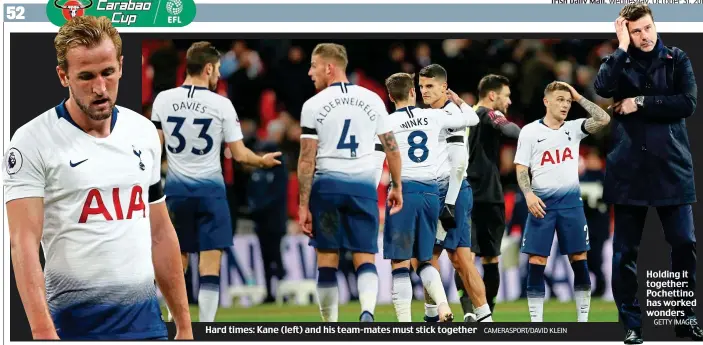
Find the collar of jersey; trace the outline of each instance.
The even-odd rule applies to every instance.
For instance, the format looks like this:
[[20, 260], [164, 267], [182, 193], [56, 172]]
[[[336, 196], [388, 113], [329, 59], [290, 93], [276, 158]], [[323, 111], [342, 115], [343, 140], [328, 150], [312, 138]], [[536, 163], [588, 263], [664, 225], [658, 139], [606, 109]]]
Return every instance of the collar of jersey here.
[[[540, 119], [539, 122], [543, 125], [549, 129], [554, 130], [559, 130], [557, 129], [553, 129], [544, 123], [544, 117]], [[564, 122], [563, 121], [559, 129], [566, 123]]]
[[447, 100], [443, 106], [441, 107], [443, 108], [447, 106], [448, 104], [452, 103], [451, 100]]
[[411, 111], [417, 107], [414, 106], [406, 106], [408, 107], [399, 108], [394, 112], [402, 112]]
[[330, 84], [330, 87], [333, 86], [339, 86], [343, 84], [346, 86], [354, 85], [353, 83], [349, 82], [337, 82]]
[[[66, 98], [60, 104], [55, 107], [55, 110], [59, 118], [63, 118], [64, 119], [77, 128], [85, 132], [72, 118], [69, 113], [66, 107]], [[119, 110], [114, 106], [111, 119], [110, 132], [112, 132], [114, 128], [116, 123]]]
[[201, 86], [187, 85], [183, 84], [185, 85], [180, 86], [187, 89], [191, 89], [192, 88], [196, 90], [208, 90], [208, 88], [206, 87]]

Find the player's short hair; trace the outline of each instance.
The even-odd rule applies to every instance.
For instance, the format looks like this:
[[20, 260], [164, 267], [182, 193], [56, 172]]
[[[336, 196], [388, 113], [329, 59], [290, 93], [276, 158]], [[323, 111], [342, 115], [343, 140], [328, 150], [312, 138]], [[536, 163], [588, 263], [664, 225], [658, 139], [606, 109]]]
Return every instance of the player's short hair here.
[[636, 21], [645, 16], [650, 15], [654, 21], [654, 17], [651, 8], [645, 3], [632, 3], [628, 4], [622, 8], [619, 14], [623, 18], [628, 21]]
[[213, 64], [213, 66], [220, 60], [221, 54], [210, 42], [204, 41], [200, 41], [192, 44], [187, 51], [186, 56], [186, 68], [187, 74], [192, 76], [201, 74], [207, 64]]
[[554, 81], [549, 84], [545, 87], [544, 93], [545, 97], [550, 94], [556, 91], [565, 91], [570, 93], [570, 89], [565, 85], [557, 81]]
[[62, 25], [54, 39], [54, 44], [57, 56], [57, 62], [59, 67], [65, 71], [68, 69], [67, 54], [70, 49], [81, 46], [89, 48], [96, 47], [101, 44], [104, 39], [109, 39], [113, 42], [116, 52], [116, 57], [118, 61], [122, 53], [122, 40], [117, 30], [113, 26], [109, 18], [102, 16], [98, 17], [94, 16], [76, 16]]
[[313, 50], [312, 56], [316, 55], [325, 59], [329, 59], [334, 60], [339, 67], [344, 70], [348, 64], [348, 57], [346, 48], [342, 45], [334, 43], [319, 43]]
[[422, 68], [419, 73], [420, 77], [430, 78], [434, 78], [445, 81], [447, 80], [447, 71], [441, 65], [437, 64], [431, 64]]
[[494, 74], [490, 74], [483, 77], [480, 81], [478, 87], [479, 99], [485, 98], [490, 91], [500, 92], [504, 86], [510, 86], [510, 82], [508, 78], [504, 76]]
[[396, 73], [388, 77], [385, 81], [385, 85], [388, 91], [388, 92], [395, 102], [402, 101], [407, 101], [410, 90], [414, 88], [414, 74], [402, 73]]

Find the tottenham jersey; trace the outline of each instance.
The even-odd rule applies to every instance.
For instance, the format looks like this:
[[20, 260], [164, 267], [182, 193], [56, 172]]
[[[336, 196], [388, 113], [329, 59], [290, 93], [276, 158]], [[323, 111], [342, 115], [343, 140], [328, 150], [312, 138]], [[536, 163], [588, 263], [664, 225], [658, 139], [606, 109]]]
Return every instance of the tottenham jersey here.
[[[375, 146], [374, 138], [378, 135], [390, 132], [390, 128], [384, 121], [388, 115], [384, 102], [378, 95], [367, 89], [350, 83], [334, 83], [311, 98], [303, 105], [301, 117], [302, 137], [319, 140], [316, 161], [316, 175], [317, 191], [323, 193], [340, 193], [377, 198], [375, 183], [378, 160], [374, 154]], [[370, 186], [374, 188], [360, 188], [359, 184]]]
[[152, 108], [152, 120], [158, 128], [163, 130], [167, 155], [168, 167], [165, 188], [166, 195], [199, 196], [224, 195], [225, 190], [220, 157], [223, 140], [228, 143], [243, 139], [242, 133], [236, 112], [230, 100], [203, 87], [185, 85], [164, 91], [157, 95]]
[[73, 121], [62, 103], [18, 129], [12, 138], [4, 160], [4, 181], [5, 201], [31, 197], [42, 197], [44, 201], [44, 218], [41, 242], [46, 261], [44, 272], [48, 305], [60, 338], [71, 338], [88, 334], [90, 339], [138, 339], [167, 336], [156, 296], [154, 269], [152, 264], [149, 187], [160, 182], [161, 147], [156, 129], [146, 118], [126, 108], [118, 107], [113, 111], [111, 134], [105, 138], [96, 138], [84, 132]]
[[402, 161], [402, 181], [416, 181], [426, 183], [434, 183], [438, 176], [437, 164], [440, 157], [440, 132], [448, 128], [456, 128], [468, 125], [468, 114], [459, 114], [462, 116], [451, 116], [447, 110], [439, 109], [422, 109], [411, 106], [399, 109], [390, 115], [387, 121], [392, 129], [396, 138]]
[[553, 209], [577, 207], [582, 205], [579, 181], [578, 164], [580, 141], [588, 135], [584, 128], [584, 119], [565, 121], [559, 129], [552, 129], [546, 126], [542, 120], [535, 121], [525, 126], [520, 133], [514, 163], [530, 167], [532, 178], [532, 187], [535, 194], [542, 199], [548, 210]]
[[[443, 129], [440, 133], [439, 138], [439, 156], [438, 160], [439, 164], [437, 165], [439, 178], [443, 180], [449, 177], [451, 170], [451, 162], [449, 158], [449, 147], [448, 143], [454, 142], [463, 143], [467, 143], [467, 134], [465, 126], [460, 127]], [[461, 117], [462, 109], [454, 103], [448, 100], [445, 104], [442, 109], [446, 110], [445, 116], [447, 114], [452, 116]], [[466, 155], [466, 159], [465, 166], [468, 166], [468, 155]], [[466, 177], [466, 173], [464, 173], [464, 177]]]

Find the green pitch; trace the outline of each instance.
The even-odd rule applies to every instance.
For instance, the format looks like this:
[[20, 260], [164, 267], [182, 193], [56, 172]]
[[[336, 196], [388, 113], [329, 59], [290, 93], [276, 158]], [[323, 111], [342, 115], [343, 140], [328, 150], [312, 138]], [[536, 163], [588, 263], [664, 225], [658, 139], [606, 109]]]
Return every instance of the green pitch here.
[[[281, 306], [273, 304], [267, 304], [248, 308], [239, 307], [219, 308], [216, 318], [216, 322], [321, 322], [319, 311], [316, 305], [301, 306], [285, 304]], [[513, 302], [499, 303], [493, 316], [495, 322], [530, 322], [527, 300], [519, 300]], [[576, 322], [576, 307], [575, 302], [569, 302], [563, 303], [554, 300], [545, 302], [544, 309], [544, 322]], [[613, 302], [594, 298], [591, 303], [589, 322], [618, 322], [617, 310]], [[360, 307], [358, 301], [339, 306], [339, 322], [358, 322]], [[376, 306], [375, 319], [379, 322], [396, 322], [394, 307], [390, 304]], [[424, 304], [420, 301], [413, 301], [412, 309], [413, 321], [422, 322], [424, 313]], [[463, 321], [463, 314], [460, 304], [451, 305], [457, 323]], [[198, 306], [191, 306], [191, 317], [193, 321], [198, 321]]]

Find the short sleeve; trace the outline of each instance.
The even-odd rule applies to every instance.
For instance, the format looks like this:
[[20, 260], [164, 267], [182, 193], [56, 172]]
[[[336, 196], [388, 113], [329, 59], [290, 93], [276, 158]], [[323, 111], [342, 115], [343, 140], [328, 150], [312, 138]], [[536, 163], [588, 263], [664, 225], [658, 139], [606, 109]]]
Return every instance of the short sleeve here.
[[[457, 126], [452, 128], [446, 128], [447, 138], [447, 142], [458, 142], [463, 143], [463, 138], [466, 134], [466, 126]], [[462, 118], [464, 115], [461, 109], [454, 103], [448, 103], [445, 107], [441, 108], [446, 112], [446, 116], [450, 116], [460, 118]]]
[[222, 109], [224, 109], [222, 114], [223, 118], [223, 130], [224, 138], [225, 142], [229, 143], [241, 140], [243, 139], [243, 134], [241, 130], [241, 126], [235, 109], [231, 101], [227, 100], [223, 98], [223, 105]]
[[30, 197], [44, 197], [46, 184], [45, 171], [45, 165], [38, 146], [33, 135], [20, 128], [11, 140], [9, 146], [10, 148], [4, 153], [3, 173], [5, 198], [5, 202], [13, 200]]
[[376, 109], [378, 116], [376, 120], [376, 134], [379, 135], [387, 133], [392, 131], [391, 125], [389, 120], [388, 122], [388, 117], [389, 115], [385, 105], [382, 99], [376, 95], [375, 96], [377, 100], [377, 105]]
[[529, 167], [530, 167], [530, 162], [531, 160], [533, 143], [532, 138], [528, 131], [523, 130], [520, 134], [518, 140], [517, 149], [515, 155], [514, 163]]
[[581, 140], [588, 136], [590, 133], [587, 132], [585, 128], [585, 123], [586, 119], [584, 118], [580, 118], [582, 119], [571, 120], [573, 121], [568, 121], [570, 126], [570, 130]]
[[314, 112], [315, 110], [312, 105], [309, 99], [308, 101], [304, 103], [301, 113], [301, 138], [313, 139], [318, 140], [318, 135], [317, 130], [315, 125]]
[[161, 182], [161, 166], [162, 146], [160, 143], [160, 139], [157, 132], [154, 130], [152, 135], [152, 140], [153, 160], [153, 164], [151, 173], [152, 173], [150, 181], [150, 186]]

